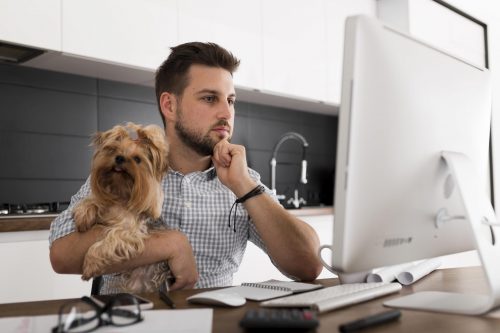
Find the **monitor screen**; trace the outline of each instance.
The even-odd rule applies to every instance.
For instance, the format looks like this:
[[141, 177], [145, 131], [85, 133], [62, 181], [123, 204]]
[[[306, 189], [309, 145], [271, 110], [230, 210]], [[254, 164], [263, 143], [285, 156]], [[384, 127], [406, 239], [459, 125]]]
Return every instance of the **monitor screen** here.
[[406, 34], [387, 26], [373, 18], [358, 16], [346, 19], [341, 106], [340, 108], [334, 198], [335, 213], [331, 265], [339, 272], [356, 272], [474, 249], [475, 245], [470, 225], [465, 218], [456, 218], [451, 222], [436, 226], [436, 216], [444, 209], [450, 216], [465, 217], [464, 208], [442, 155], [443, 151], [459, 152], [466, 155], [472, 162], [477, 175], [474, 180], [484, 189], [484, 194], [489, 194], [489, 137], [491, 110], [490, 76], [487, 69], [476, 66]]

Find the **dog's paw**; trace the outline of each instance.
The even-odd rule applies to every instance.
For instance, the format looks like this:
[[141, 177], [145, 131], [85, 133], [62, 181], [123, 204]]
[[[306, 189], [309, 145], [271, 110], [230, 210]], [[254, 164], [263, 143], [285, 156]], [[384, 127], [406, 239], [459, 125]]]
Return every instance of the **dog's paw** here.
[[85, 260], [84, 262], [82, 274], [82, 280], [86, 281], [91, 279], [92, 278], [100, 275], [101, 267], [95, 263], [90, 262], [89, 260]]
[[92, 270], [87, 267], [85, 267], [83, 268], [82, 277], [81, 275], [82, 280], [86, 281], [90, 280], [93, 276], [93, 274]]
[[90, 229], [96, 223], [97, 211], [97, 206], [86, 200], [80, 203], [73, 211], [73, 217], [75, 222], [76, 228], [79, 232], [84, 232]]
[[87, 281], [91, 279], [92, 277], [92, 276], [85, 273], [83, 273], [81, 277], [81, 278], [83, 281]]

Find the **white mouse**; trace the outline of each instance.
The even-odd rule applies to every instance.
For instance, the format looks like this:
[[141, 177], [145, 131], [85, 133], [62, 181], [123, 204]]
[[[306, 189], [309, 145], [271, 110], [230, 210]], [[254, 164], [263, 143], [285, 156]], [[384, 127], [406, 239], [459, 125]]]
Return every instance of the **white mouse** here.
[[186, 299], [190, 302], [195, 303], [211, 305], [225, 306], [236, 307], [244, 305], [246, 303], [246, 299], [239, 294], [226, 292], [209, 291], [207, 292], [202, 292], [191, 296]]

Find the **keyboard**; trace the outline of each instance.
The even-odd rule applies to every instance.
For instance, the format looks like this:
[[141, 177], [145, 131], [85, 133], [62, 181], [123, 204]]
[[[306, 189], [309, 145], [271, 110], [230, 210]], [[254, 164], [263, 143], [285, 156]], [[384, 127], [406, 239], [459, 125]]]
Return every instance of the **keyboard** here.
[[347, 306], [355, 304], [397, 292], [403, 287], [398, 283], [392, 283], [375, 282], [371, 283], [362, 283], [346, 284], [323, 288], [318, 290], [293, 295], [263, 302], [259, 304], [264, 307], [293, 307], [310, 308], [320, 313]]

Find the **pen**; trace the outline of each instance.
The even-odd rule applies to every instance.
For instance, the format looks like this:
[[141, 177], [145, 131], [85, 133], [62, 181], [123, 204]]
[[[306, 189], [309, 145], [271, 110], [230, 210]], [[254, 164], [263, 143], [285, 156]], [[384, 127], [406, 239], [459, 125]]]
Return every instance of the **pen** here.
[[384, 323], [396, 320], [401, 316], [401, 312], [398, 310], [392, 310], [383, 312], [353, 321], [343, 324], [339, 326], [339, 332], [351, 332], [365, 328], [370, 327]]
[[169, 296], [161, 289], [159, 291], [159, 295], [160, 299], [164, 302], [169, 306], [172, 308], [176, 308], [176, 306], [175, 304]]

